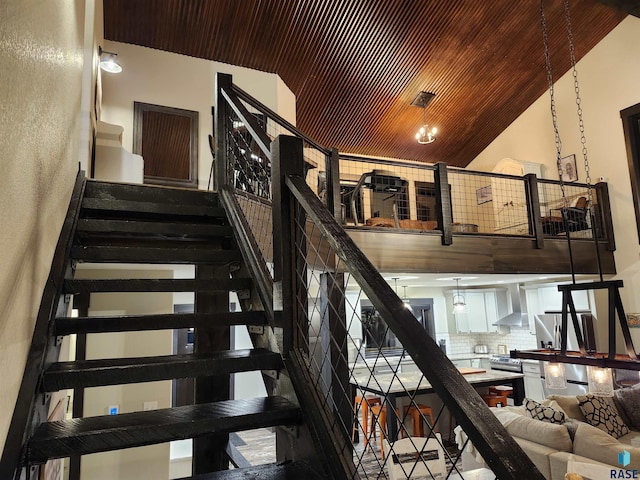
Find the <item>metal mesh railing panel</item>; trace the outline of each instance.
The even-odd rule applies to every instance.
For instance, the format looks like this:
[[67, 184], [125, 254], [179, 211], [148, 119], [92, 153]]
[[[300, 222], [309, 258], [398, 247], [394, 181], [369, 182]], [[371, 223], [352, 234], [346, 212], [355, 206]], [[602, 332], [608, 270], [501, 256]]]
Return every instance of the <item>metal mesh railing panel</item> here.
[[[340, 179], [341, 199], [344, 214], [343, 223], [350, 225], [381, 226], [425, 231], [437, 229], [436, 193], [433, 166], [405, 164], [378, 159], [356, 159], [352, 157], [340, 159]], [[358, 191], [354, 191], [362, 177], [372, 179], [371, 183], [364, 183]]]
[[[297, 264], [296, 291], [303, 293], [297, 297], [297, 309], [301, 316], [294, 336], [297, 350], [303, 352], [313, 379], [313, 386], [333, 415], [331, 427], [341, 431], [337, 444], [342, 454], [352, 458], [357, 478], [447, 478], [451, 472], [456, 473], [460, 454], [454, 443], [454, 420], [415, 365], [409, 366], [411, 358], [394, 337], [381, 315], [374, 310], [362, 309], [366, 299], [362, 289], [318, 227], [305, 217], [300, 204], [296, 203], [296, 228], [299, 233], [296, 248], [298, 256], [305, 260]], [[369, 412], [363, 421], [363, 411]]]
[[303, 136], [294, 128], [290, 128], [280, 119], [268, 112], [263, 110], [243, 100], [242, 102], [246, 108], [257, 116], [264, 125], [265, 132], [272, 141], [280, 135], [285, 135], [297, 137], [303, 139], [303, 156], [305, 160], [306, 170], [306, 180], [311, 189], [323, 199], [323, 192], [322, 188], [327, 186], [319, 174], [326, 171], [327, 156], [329, 151], [318, 146]]
[[448, 175], [451, 195], [453, 232], [527, 236], [531, 235], [525, 183], [525, 179], [503, 176], [489, 175], [453, 170], [449, 170]]
[[[235, 196], [258, 246], [265, 265], [273, 279], [273, 236], [271, 198], [272, 193], [271, 180], [271, 163], [267, 152], [263, 152], [245, 125], [235, 114], [231, 113], [226, 120], [227, 170], [227, 182], [234, 187]], [[260, 125], [264, 125], [263, 120], [253, 112]]]
[[[597, 219], [599, 213], [597, 196], [592, 194], [593, 206], [589, 201], [589, 190], [587, 185], [575, 184], [564, 184], [564, 198], [562, 193], [563, 188], [559, 182], [554, 182], [538, 180], [538, 192], [540, 204], [540, 210], [544, 235], [549, 237], [558, 236], [566, 236], [566, 228], [563, 219], [563, 212], [566, 213], [568, 230], [571, 238], [593, 238], [591, 216], [588, 208], [593, 208]], [[600, 232], [600, 238], [602, 238], [602, 232]]]

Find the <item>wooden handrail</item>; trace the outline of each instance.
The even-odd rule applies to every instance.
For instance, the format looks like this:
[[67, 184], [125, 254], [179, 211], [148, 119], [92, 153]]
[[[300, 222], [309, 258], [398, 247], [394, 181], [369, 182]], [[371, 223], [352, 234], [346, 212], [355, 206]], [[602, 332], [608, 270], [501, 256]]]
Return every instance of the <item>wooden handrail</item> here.
[[291, 123], [247, 93], [234, 84], [233, 86], [233, 90], [237, 96], [239, 98], [258, 110], [267, 115], [267, 117], [284, 127], [297, 137], [301, 139], [326, 155], [331, 155], [331, 150], [322, 146], [303, 133]]
[[527, 478], [533, 480], [543, 480], [542, 475], [489, 409], [482, 399], [405, 307], [402, 301], [310, 189], [302, 177], [288, 174], [285, 181], [289, 190], [321, 233], [357, 282], [424, 375], [461, 425], [475, 446], [497, 476], [504, 479]]

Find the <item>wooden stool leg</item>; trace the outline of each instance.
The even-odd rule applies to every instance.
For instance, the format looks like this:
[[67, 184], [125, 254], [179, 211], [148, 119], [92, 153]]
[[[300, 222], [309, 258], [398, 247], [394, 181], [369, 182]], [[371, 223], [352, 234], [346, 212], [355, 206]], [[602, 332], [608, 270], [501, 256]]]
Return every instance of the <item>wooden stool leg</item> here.
[[376, 422], [380, 428], [380, 447], [382, 458], [384, 460], [384, 449], [382, 441], [386, 438], [386, 414], [387, 416], [386, 406], [379, 405], [375, 405], [370, 407], [371, 417], [371, 433], [375, 440], [376, 437]]
[[365, 398], [361, 403], [361, 415], [362, 421], [361, 425], [363, 432], [364, 444], [365, 450], [368, 445], [369, 438], [368, 435], [369, 410], [369, 406]]

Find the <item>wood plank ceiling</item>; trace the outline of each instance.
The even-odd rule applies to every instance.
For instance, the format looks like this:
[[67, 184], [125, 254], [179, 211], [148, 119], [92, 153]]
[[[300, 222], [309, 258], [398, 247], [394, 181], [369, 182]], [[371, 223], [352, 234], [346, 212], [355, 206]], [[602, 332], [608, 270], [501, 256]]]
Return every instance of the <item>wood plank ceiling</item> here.
[[[104, 0], [104, 38], [277, 73], [297, 97], [297, 126], [320, 144], [350, 153], [410, 159], [427, 162], [443, 161], [454, 166], [465, 166], [547, 89], [539, 6], [536, 0], [210, 0]], [[578, 60], [618, 24], [626, 15], [594, 0], [570, 0], [576, 56]], [[558, 78], [570, 68], [568, 43], [561, 0], [545, 0], [554, 78]], [[435, 144], [418, 145], [414, 136], [422, 122], [423, 110], [409, 105], [421, 89], [437, 94], [426, 110], [427, 122], [440, 130]]]

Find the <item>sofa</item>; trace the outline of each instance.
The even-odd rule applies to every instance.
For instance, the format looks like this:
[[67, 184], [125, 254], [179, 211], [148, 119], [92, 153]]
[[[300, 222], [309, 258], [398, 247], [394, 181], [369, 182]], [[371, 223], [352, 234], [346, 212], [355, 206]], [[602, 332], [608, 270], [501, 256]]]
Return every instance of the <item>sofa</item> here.
[[[548, 480], [563, 480], [569, 462], [589, 463], [601, 466], [593, 467], [594, 475], [593, 480], [599, 480], [603, 472], [608, 473], [613, 469], [617, 471], [640, 470], [640, 401], [640, 385], [612, 397], [574, 396], [550, 395], [545, 402], [539, 403], [526, 398], [523, 406], [514, 407], [492, 408], [494, 414], [544, 476]], [[625, 466], [618, 464], [619, 454], [624, 451], [629, 452], [629, 464]], [[636, 477], [613, 477], [607, 474], [606, 478], [638, 478]]]

